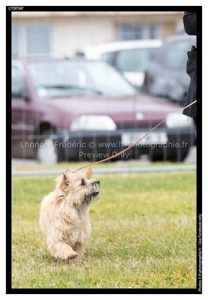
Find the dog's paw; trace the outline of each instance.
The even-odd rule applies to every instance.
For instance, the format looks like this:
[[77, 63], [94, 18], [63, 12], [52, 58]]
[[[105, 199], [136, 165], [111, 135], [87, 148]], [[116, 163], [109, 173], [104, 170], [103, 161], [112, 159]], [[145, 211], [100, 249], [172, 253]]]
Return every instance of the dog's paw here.
[[70, 259], [75, 259], [76, 258], [78, 254], [75, 252], [74, 253], [69, 255], [68, 258], [68, 259], [72, 260]]

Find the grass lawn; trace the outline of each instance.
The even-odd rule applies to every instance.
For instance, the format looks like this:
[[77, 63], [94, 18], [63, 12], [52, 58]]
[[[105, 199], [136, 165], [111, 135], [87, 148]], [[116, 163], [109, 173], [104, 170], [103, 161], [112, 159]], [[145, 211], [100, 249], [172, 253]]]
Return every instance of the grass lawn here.
[[108, 175], [96, 176], [101, 182], [101, 197], [99, 201], [91, 205], [91, 213], [92, 233], [85, 257], [80, 266], [71, 266], [66, 262], [54, 260], [49, 254], [45, 245], [38, 223], [40, 202], [43, 196], [50, 192], [54, 186], [54, 177], [13, 178], [13, 261], [12, 288], [98, 288], [102, 287], [111, 288], [129, 287], [134, 288], [196, 288], [196, 249], [195, 245], [196, 233], [195, 204], [195, 172], [159, 173], [115, 175]]

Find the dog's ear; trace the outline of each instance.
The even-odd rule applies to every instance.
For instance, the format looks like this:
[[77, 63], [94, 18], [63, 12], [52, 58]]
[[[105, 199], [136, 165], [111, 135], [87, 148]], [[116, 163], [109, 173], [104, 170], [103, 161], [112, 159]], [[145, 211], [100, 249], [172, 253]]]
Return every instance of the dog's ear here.
[[63, 176], [63, 180], [65, 183], [68, 179], [67, 172], [67, 170], [65, 170], [62, 175]]
[[86, 169], [86, 175], [87, 179], [90, 179], [92, 175], [92, 166], [88, 166]]
[[68, 170], [64, 171], [61, 175], [56, 178], [56, 187], [59, 188], [63, 189], [67, 184], [68, 186], [68, 180], [67, 171]]

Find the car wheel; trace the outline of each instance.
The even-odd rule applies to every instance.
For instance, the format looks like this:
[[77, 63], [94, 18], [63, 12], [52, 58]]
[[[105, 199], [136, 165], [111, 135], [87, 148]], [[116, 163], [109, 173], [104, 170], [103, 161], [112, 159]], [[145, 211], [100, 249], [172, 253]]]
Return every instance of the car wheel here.
[[169, 160], [173, 162], [183, 162], [185, 160], [189, 153], [190, 147], [189, 148], [183, 149], [180, 151], [176, 151], [178, 150], [177, 148], [171, 156], [170, 156]]
[[172, 149], [171, 152], [168, 153], [164, 151], [156, 152], [157, 153], [152, 152], [149, 156], [150, 161], [154, 162], [161, 161], [181, 162], [182, 162], [185, 160], [189, 153], [190, 147], [185, 148], [187, 149]]
[[64, 160], [59, 150], [57, 149], [56, 149], [53, 136], [53, 132], [46, 131], [41, 133], [41, 137], [39, 141], [39, 145], [37, 149], [37, 160], [42, 164], [51, 165], [61, 161]]

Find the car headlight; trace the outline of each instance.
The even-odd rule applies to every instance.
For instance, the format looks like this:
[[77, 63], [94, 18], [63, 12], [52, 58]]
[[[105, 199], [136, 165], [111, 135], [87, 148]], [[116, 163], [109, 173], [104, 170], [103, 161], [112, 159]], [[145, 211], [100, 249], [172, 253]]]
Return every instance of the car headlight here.
[[84, 131], [93, 130], [114, 130], [116, 129], [116, 125], [112, 119], [108, 116], [102, 115], [83, 115], [73, 120], [70, 126], [70, 130], [74, 131], [79, 130], [86, 130]]
[[193, 127], [194, 125], [193, 119], [189, 117], [184, 115], [181, 113], [169, 113], [166, 118], [166, 126], [169, 128], [176, 128], [181, 127], [185, 128], [189, 127]]

